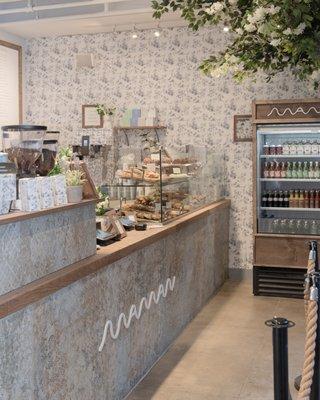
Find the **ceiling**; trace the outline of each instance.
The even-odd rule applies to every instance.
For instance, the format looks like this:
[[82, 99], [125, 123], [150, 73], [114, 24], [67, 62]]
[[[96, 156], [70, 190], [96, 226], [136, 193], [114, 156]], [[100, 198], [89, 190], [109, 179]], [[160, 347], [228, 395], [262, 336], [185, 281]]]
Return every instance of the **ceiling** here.
[[164, 16], [160, 21], [153, 19], [152, 15], [151, 0], [16, 0], [10, 1], [0, 0], [0, 29], [8, 33], [16, 35], [24, 38], [63, 35], [117, 31], [122, 31], [179, 26], [184, 26], [185, 23], [178, 14], [170, 13]]

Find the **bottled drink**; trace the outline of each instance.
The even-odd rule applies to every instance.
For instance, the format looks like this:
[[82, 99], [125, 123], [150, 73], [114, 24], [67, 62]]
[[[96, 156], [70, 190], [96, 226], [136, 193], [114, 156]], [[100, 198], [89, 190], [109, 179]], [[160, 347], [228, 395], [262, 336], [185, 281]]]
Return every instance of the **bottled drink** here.
[[309, 208], [310, 206], [310, 194], [306, 189], [304, 192], [304, 208]]
[[320, 177], [320, 172], [319, 163], [317, 160], [314, 164], [314, 178], [319, 179]]
[[284, 207], [284, 194], [281, 190], [278, 194], [278, 207], [282, 207], [280, 208]]
[[288, 191], [285, 191], [284, 194], [283, 207], [288, 208], [289, 206], [289, 195]]
[[289, 203], [289, 207], [295, 207], [295, 194], [293, 190], [290, 190]]
[[267, 201], [267, 207], [273, 207], [273, 194], [270, 192], [268, 192]]
[[315, 208], [319, 208], [320, 203], [319, 190], [316, 190], [315, 193]]
[[270, 148], [268, 144], [267, 144], [263, 146], [263, 154], [265, 155], [269, 155], [270, 153]]
[[300, 179], [301, 179], [305, 176], [302, 175], [304, 175], [303, 173], [302, 162], [298, 162], [296, 175], [297, 175], [296, 177]]
[[299, 208], [303, 208], [304, 206], [304, 198], [303, 191], [301, 190], [299, 191], [298, 202], [298, 206]]
[[289, 162], [287, 164], [286, 174], [286, 178], [292, 178], [292, 164], [293, 163]]
[[262, 195], [262, 199], [261, 206], [263, 207], [267, 207], [268, 205], [268, 194], [265, 190]]
[[275, 169], [274, 174], [275, 178], [280, 178], [281, 176], [281, 168], [280, 163], [276, 162], [275, 165]]
[[311, 164], [310, 166], [306, 160], [303, 164], [303, 177], [304, 179], [308, 179], [309, 177]]
[[282, 178], [286, 178], [287, 176], [287, 170], [286, 172], [287, 166], [285, 162], [281, 162], [280, 165], [280, 177]]
[[273, 207], [279, 207], [279, 201], [278, 192], [276, 191], [274, 192], [273, 201]]
[[309, 165], [309, 170], [308, 177], [311, 179], [315, 177], [315, 166], [314, 162], [310, 162]]
[[294, 194], [293, 199], [294, 199], [293, 203], [293, 207], [296, 208], [300, 207], [299, 206], [299, 192], [298, 190], [294, 190]]
[[311, 143], [310, 141], [306, 141], [306, 142], [304, 146], [304, 154], [306, 155], [310, 155], [311, 153]]
[[269, 176], [270, 178], [274, 178], [275, 176], [275, 164], [276, 163], [272, 162], [270, 164], [269, 172]]
[[270, 152], [270, 155], [276, 155], [276, 146], [274, 145], [270, 145], [269, 147], [270, 151], [269, 149]]
[[301, 155], [304, 154], [304, 147], [305, 147], [303, 142], [301, 141], [299, 141], [296, 146], [296, 153], [297, 155]]
[[310, 193], [310, 208], [314, 208], [315, 207], [315, 203], [314, 190], [311, 190]]
[[269, 164], [270, 163], [266, 162], [264, 164], [263, 174], [264, 178], [269, 178]]
[[281, 144], [280, 144], [276, 146], [276, 154], [279, 155], [283, 154], [283, 148]]
[[292, 165], [292, 169], [291, 178], [295, 179], [298, 178], [298, 166], [296, 162], [293, 162]]
[[292, 141], [289, 146], [290, 148], [289, 154], [290, 153], [292, 155], [296, 155], [297, 153], [297, 143], [296, 141]]
[[290, 151], [290, 149], [289, 142], [284, 142], [283, 144], [283, 148], [282, 150], [284, 155], [288, 155]]
[[318, 154], [318, 145], [316, 141], [313, 141], [311, 145], [311, 154], [316, 155]]

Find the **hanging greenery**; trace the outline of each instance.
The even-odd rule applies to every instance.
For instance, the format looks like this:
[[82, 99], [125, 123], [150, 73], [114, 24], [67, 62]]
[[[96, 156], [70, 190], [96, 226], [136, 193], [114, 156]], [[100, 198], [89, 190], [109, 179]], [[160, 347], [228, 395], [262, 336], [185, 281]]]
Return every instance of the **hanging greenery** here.
[[302, 80], [312, 80], [316, 89], [320, 83], [320, 0], [315, 1], [307, 0], [287, 0], [279, 1], [255, 0], [251, 1], [239, 0], [209, 1], [201, 0], [153, 0], [154, 17], [159, 18], [165, 13], [171, 11], [180, 11], [182, 16], [194, 31], [204, 26], [221, 24], [225, 31], [229, 31], [231, 40], [225, 50], [217, 55], [212, 55], [200, 64], [200, 68], [206, 75], [219, 76], [230, 71], [238, 82], [245, 78], [254, 76], [259, 70], [265, 72], [268, 80], [277, 73], [289, 68], [293, 74]]

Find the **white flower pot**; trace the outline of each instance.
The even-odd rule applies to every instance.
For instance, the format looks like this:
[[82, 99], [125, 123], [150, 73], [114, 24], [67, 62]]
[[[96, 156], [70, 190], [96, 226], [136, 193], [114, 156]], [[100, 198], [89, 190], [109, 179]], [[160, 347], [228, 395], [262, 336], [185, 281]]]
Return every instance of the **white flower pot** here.
[[81, 185], [79, 186], [67, 186], [67, 193], [68, 203], [75, 203], [80, 202], [83, 198], [83, 186]]

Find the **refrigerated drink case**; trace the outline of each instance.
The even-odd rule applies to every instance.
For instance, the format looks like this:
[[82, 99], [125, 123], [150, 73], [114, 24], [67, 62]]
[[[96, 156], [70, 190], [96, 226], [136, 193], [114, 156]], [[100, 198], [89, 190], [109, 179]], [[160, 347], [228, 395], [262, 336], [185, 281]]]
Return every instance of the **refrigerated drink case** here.
[[263, 233], [297, 235], [320, 235], [320, 210], [319, 206], [320, 176], [319, 164], [320, 158], [320, 124], [309, 123], [311, 124], [280, 124], [258, 125], [256, 134], [257, 174], [257, 194], [256, 198], [257, 204], [257, 233]]

